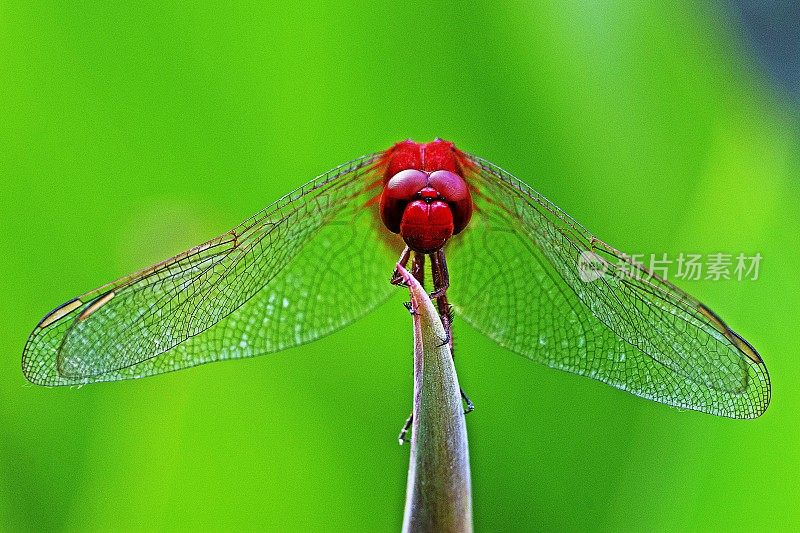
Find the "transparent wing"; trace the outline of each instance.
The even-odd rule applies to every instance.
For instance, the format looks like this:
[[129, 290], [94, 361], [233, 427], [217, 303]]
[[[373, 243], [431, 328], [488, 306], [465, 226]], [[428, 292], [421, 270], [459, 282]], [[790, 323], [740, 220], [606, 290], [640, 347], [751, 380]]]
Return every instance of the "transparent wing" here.
[[302, 344], [339, 329], [370, 311], [392, 294], [388, 279], [402, 247], [399, 238], [383, 230], [373, 200], [381, 191], [380, 152], [337, 167], [269, 206], [228, 233], [170, 259], [71, 300], [42, 319], [29, 338], [23, 354], [23, 372], [31, 382], [46, 385], [64, 385], [125, 379], [157, 374], [216, 360], [254, 356]]
[[[523, 183], [487, 161], [464, 154], [477, 209], [468, 228], [449, 245], [450, 295], [456, 312], [471, 325], [500, 344], [535, 361], [570, 372], [588, 376], [643, 397], [676, 406], [734, 418], [755, 418], [765, 411], [770, 399], [770, 383], [766, 368], [757, 352], [708, 308], [673, 285], [657, 277], [593, 235], [550, 202]], [[587, 257], [598, 271], [587, 270]]]

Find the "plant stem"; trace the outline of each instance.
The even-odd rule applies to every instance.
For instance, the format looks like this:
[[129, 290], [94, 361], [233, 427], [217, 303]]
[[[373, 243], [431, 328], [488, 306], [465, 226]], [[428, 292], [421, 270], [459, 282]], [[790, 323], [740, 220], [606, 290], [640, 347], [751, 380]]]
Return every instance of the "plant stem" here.
[[444, 328], [427, 294], [417, 280], [404, 269], [397, 267], [409, 288], [414, 329], [414, 395], [411, 449], [403, 532], [433, 531], [440, 532], [472, 532], [471, 486], [466, 426], [458, 381]]

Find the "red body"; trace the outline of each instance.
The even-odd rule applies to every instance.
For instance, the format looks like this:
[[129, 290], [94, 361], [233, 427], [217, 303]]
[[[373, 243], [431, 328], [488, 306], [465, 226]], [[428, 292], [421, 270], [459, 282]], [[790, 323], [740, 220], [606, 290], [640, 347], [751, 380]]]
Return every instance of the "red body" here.
[[473, 206], [470, 191], [464, 177], [460, 154], [452, 143], [438, 139], [429, 143], [416, 143], [409, 140], [398, 143], [386, 152], [386, 171], [384, 177], [384, 187], [380, 200], [380, 212], [383, 223], [392, 232], [399, 233], [409, 247], [416, 252], [431, 253], [441, 248], [450, 237], [462, 231], [470, 220]]

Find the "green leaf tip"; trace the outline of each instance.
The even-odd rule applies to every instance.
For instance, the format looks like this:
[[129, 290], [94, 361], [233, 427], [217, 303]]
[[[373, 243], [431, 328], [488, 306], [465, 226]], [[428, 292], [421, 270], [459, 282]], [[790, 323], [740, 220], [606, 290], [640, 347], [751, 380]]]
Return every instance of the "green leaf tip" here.
[[443, 325], [430, 299], [421, 284], [398, 264], [398, 270], [410, 290], [414, 337], [414, 397], [411, 448], [403, 532], [472, 532], [471, 486], [467, 434], [457, 375]]

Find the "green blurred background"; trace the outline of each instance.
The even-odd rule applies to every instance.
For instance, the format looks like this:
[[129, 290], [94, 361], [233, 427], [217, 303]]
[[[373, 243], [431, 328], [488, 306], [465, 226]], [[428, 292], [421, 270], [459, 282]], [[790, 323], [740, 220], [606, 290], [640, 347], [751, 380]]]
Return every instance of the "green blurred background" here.
[[646, 3], [486, 3], [482, 5], [331, 3], [165, 5], [162, 1], [119, 6], [15, 1], [0, 3], [0, 222], [3, 254], [0, 286], [0, 528], [11, 530], [203, 529], [356, 530], [398, 531], [401, 523], [409, 451], [394, 439], [412, 404], [411, 325], [399, 297], [355, 325], [311, 345], [260, 358], [216, 364], [136, 381], [55, 390], [28, 385], [19, 371], [24, 339], [44, 313], [75, 295], [221, 233], [298, 185], [333, 166], [402, 139], [428, 140], [440, 135], [518, 175], [610, 243], [631, 253], [760, 253], [764, 256], [758, 281], [684, 282], [682, 286], [709, 304], [760, 350], [772, 375], [774, 397], [769, 411], [757, 421], [735, 421], [679, 410], [641, 400], [596, 382], [539, 366], [502, 349], [457, 321], [458, 372], [478, 408], [469, 418], [476, 528], [482, 531], [547, 530], [780, 530], [800, 527], [799, 364], [796, 352], [800, 277], [798, 271], [800, 176], [797, 93], [772, 75], [743, 28], [740, 12], [729, 4], [669, 7]]

